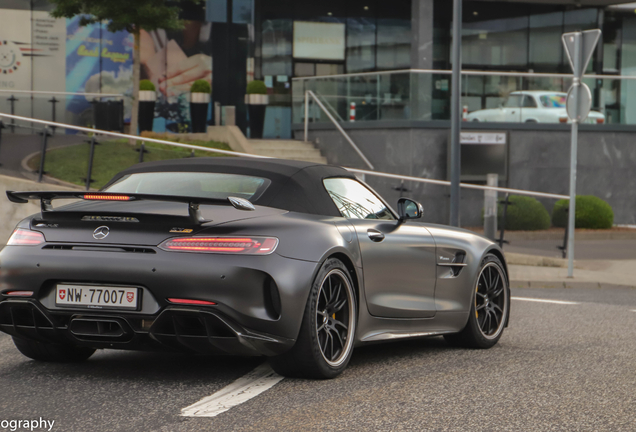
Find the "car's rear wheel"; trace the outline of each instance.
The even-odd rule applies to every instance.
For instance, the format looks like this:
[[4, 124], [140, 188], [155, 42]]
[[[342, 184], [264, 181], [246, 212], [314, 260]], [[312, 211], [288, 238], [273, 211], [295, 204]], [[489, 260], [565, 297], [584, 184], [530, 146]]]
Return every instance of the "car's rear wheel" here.
[[462, 331], [456, 334], [445, 335], [445, 339], [452, 345], [474, 348], [490, 348], [498, 342], [502, 335], [508, 319], [510, 304], [510, 299], [508, 279], [502, 263], [496, 256], [489, 254], [482, 261], [480, 270], [474, 287], [471, 308], [467, 324]]
[[83, 347], [79, 347], [70, 345], [52, 344], [14, 337], [13, 341], [17, 349], [24, 355], [34, 360], [48, 362], [79, 362], [87, 360], [95, 351], [95, 349]]
[[322, 379], [333, 378], [344, 371], [352, 355], [357, 315], [357, 305], [353, 285], [347, 269], [340, 260], [331, 258], [325, 262], [315, 279], [306, 306], [298, 338], [293, 348], [285, 354], [270, 358], [270, 363], [275, 371], [284, 376]]

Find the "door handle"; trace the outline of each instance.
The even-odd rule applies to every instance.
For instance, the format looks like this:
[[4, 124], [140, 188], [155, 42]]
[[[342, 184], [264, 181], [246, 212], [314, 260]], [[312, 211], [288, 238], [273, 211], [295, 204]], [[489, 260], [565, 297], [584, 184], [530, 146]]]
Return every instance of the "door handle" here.
[[385, 236], [384, 234], [377, 230], [373, 229], [368, 229], [367, 233], [370, 239], [374, 242], [380, 242], [384, 240]]

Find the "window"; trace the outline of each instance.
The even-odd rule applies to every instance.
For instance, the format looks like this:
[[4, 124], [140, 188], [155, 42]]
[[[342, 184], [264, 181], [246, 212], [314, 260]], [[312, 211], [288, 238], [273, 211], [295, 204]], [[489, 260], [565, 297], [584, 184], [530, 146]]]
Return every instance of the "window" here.
[[540, 96], [540, 101], [544, 108], [564, 108], [566, 105], [566, 94], [560, 94], [556, 93], [558, 94], [554, 94], [544, 95]]
[[343, 217], [354, 219], [372, 219], [395, 220], [395, 216], [377, 196], [367, 188], [356, 180], [344, 178], [332, 178], [323, 180], [324, 185]]
[[523, 108], [537, 108], [537, 104], [533, 96], [526, 95], [524, 98], [523, 103]]
[[523, 95], [517, 94], [510, 94], [508, 98], [504, 105], [505, 107], [512, 108], [517, 108], [522, 106], [522, 101]]
[[150, 173], [136, 173], [124, 176], [115, 183], [104, 190], [108, 192], [133, 193], [195, 197], [217, 199], [225, 199], [230, 196], [254, 200], [258, 198], [270, 184], [270, 180], [254, 177], [240, 175], [216, 173], [186, 172], [176, 172], [162, 173], [152, 172]]

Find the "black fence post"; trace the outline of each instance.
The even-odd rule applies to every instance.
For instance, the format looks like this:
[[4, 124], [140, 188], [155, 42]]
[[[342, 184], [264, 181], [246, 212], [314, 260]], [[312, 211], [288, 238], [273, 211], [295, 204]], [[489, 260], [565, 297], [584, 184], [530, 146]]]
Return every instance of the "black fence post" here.
[[503, 248], [503, 244], [509, 244], [509, 242], [505, 240], [504, 241], [505, 227], [506, 229], [507, 210], [508, 206], [512, 203], [509, 200], [509, 194], [507, 194], [506, 193], [505, 200], [499, 202], [504, 205], [500, 234], [500, 238], [497, 242], [501, 248], [502, 246]]
[[[19, 100], [13, 96], [15, 95], [11, 95], [11, 97], [7, 100], [10, 101], [10, 106], [11, 115], [15, 115], [15, 102]], [[15, 119], [11, 119], [11, 129], [12, 133], [15, 133]]]
[[48, 127], [45, 127], [43, 131], [41, 133], [43, 137], [42, 146], [40, 166], [38, 174], [38, 178], [37, 182], [41, 182], [43, 177], [44, 171], [45, 157], [47, 146], [47, 140], [50, 135], [49, 132]]
[[[1, 119], [0, 121], [0, 144], [1, 146], [2, 138], [2, 131], [5, 127], [4, 123]], [[2, 165], [0, 162], [0, 166]]]
[[[562, 258], [564, 259], [567, 257], [567, 253], [568, 235], [569, 225], [567, 222], [567, 217], [566, 219], [566, 223], [564, 237], [562, 246], [557, 246], [557, 249], [561, 250], [562, 254]], [[568, 215], [570, 209], [566, 208], [565, 211], [566, 215]]]
[[139, 163], [142, 163], [144, 158], [145, 148], [145, 142], [142, 141], [142, 142], [139, 153], [140, 153], [139, 159]]
[[[48, 102], [52, 103], [52, 122], [56, 122], [56, 110], [55, 106], [59, 101], [53, 95], [53, 98]], [[53, 136], [55, 133], [56, 128], [55, 126], [51, 126], [52, 134]]]
[[89, 156], [87, 173], [86, 182], [86, 187], [85, 185], [87, 192], [90, 188], [90, 185], [93, 181], [91, 177], [92, 176], [92, 172], [94, 157], [94, 148], [96, 144], [98, 144], [95, 139], [95, 135], [94, 134], [89, 142], [90, 144], [90, 149]]

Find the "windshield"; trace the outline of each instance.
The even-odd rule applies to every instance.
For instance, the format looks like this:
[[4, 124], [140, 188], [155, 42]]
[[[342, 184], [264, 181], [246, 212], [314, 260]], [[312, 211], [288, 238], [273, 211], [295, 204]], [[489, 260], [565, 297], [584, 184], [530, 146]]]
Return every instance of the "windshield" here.
[[508, 98], [504, 104], [505, 107], [513, 108], [516, 107], [521, 107], [522, 105], [522, 101], [523, 95], [519, 94], [509, 94]]
[[270, 180], [256, 177], [219, 173], [183, 172], [152, 172], [150, 173], [138, 173], [126, 175], [104, 190], [108, 192], [166, 195], [220, 199], [225, 199], [229, 196], [244, 198], [252, 201], [257, 199], [270, 184]]
[[544, 95], [540, 96], [540, 101], [544, 108], [564, 108], [566, 105], [566, 94], [551, 94], [549, 95]]

